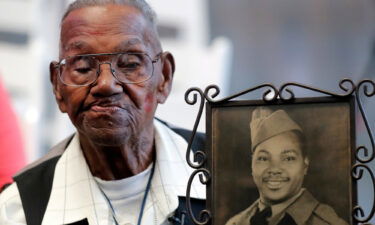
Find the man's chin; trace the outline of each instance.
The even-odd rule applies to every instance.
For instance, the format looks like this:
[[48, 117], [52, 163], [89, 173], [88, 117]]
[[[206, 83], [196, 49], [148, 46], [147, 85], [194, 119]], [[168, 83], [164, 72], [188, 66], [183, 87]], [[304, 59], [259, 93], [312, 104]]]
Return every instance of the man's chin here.
[[129, 140], [134, 132], [133, 132], [126, 128], [91, 128], [85, 130], [84, 135], [89, 141], [97, 145], [110, 147], [111, 146], [119, 146], [124, 145], [129, 142]]
[[277, 191], [268, 191], [268, 193], [264, 193], [262, 198], [263, 200], [264, 201], [272, 205], [281, 203], [287, 200], [292, 196], [288, 195], [288, 193], [285, 193], [286, 192], [281, 190]]

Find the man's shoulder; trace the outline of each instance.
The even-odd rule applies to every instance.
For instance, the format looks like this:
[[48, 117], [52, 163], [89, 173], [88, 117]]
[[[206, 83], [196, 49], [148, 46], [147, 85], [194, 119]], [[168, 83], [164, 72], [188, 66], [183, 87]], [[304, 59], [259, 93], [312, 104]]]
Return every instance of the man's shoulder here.
[[329, 205], [320, 203], [316, 209], [314, 211], [315, 216], [328, 223], [328, 224], [341, 225], [348, 225], [348, 223], [346, 222], [337, 215], [334, 209], [330, 206]]
[[331, 206], [324, 204], [320, 202], [306, 189], [301, 196], [293, 203], [286, 210], [298, 224], [324, 225], [348, 225], [348, 223], [338, 216], [335, 211]]
[[[50, 149], [50, 151], [45, 155], [33, 162], [29, 164], [16, 173], [13, 177], [13, 178], [16, 182], [22, 180], [26, 177], [28, 181], [29, 179], [30, 181], [30, 174], [36, 174], [36, 172], [43, 175], [43, 171], [47, 169], [51, 169], [57, 161], [57, 160], [64, 152], [66, 147], [70, 142], [73, 136], [73, 134]], [[17, 185], [14, 183], [12, 184], [7, 184], [1, 187], [0, 188], [0, 193], [2, 193], [7, 189], [8, 189], [13, 185]]]
[[312, 225], [313, 224], [319, 224], [338, 225], [348, 225], [348, 223], [338, 216], [335, 211], [334, 208], [326, 204], [320, 202], [313, 197], [311, 193], [304, 191], [311, 195], [312, 198], [314, 198], [317, 204], [312, 213], [312, 215], [310, 219]]
[[29, 164], [18, 172], [16, 173], [14, 177], [20, 176], [20, 175], [25, 173], [27, 171], [31, 170], [31, 169], [41, 165], [46, 162], [54, 158], [61, 156], [64, 152], [67, 146], [70, 142], [72, 139], [74, 135], [71, 135], [60, 142], [49, 150], [49, 152], [42, 157], [35, 161]]
[[23, 219], [33, 224], [39, 224], [40, 220], [43, 216], [48, 203], [52, 187], [56, 165], [61, 156], [72, 139], [73, 136], [67, 138], [55, 146], [43, 157], [27, 166], [14, 176], [14, 180], [15, 182], [4, 191], [4, 195], [10, 195], [6, 193], [12, 192], [15, 188], [16, 192], [15, 196], [18, 201], [10, 200], [10, 203], [23, 206], [14, 208], [22, 208]]
[[249, 207], [242, 211], [237, 214], [229, 219], [226, 223], [226, 225], [248, 225], [249, 223], [250, 218], [254, 213], [257, 207], [256, 207], [255, 203], [254, 203], [249, 206]]

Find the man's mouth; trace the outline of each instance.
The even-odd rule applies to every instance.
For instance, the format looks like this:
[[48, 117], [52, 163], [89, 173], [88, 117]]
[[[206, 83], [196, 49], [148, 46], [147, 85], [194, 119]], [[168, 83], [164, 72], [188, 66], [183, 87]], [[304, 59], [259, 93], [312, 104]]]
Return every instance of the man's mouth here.
[[105, 99], [106, 100], [101, 100], [95, 101], [85, 106], [85, 110], [88, 110], [93, 112], [102, 113], [115, 113], [124, 109], [121, 104], [117, 101], [113, 101]]
[[92, 105], [90, 109], [95, 112], [109, 112], [111, 113], [121, 110], [122, 108], [116, 105], [103, 105], [105, 106], [99, 105]]
[[263, 181], [269, 189], [278, 189], [282, 187], [285, 183], [289, 181], [289, 179], [287, 178], [264, 178]]

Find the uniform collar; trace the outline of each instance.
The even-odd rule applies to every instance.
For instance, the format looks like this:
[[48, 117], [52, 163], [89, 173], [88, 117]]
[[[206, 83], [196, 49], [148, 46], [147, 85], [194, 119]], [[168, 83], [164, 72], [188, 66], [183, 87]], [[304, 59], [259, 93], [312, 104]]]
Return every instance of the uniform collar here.
[[[275, 205], [271, 206], [272, 212], [272, 216], [270, 222], [271, 224], [276, 221], [279, 221], [283, 217], [285, 213], [288, 213], [294, 220], [298, 225], [304, 225], [311, 215], [312, 213], [319, 203], [311, 194], [310, 192], [305, 189], [301, 189], [301, 191], [295, 196], [287, 201], [280, 204]], [[261, 210], [262, 210], [267, 206], [259, 199], [255, 202], [257, 207]], [[255, 210], [252, 210], [250, 215], [252, 216], [255, 212]], [[251, 207], [255, 209], [256, 207]], [[300, 206], [303, 205], [303, 207]]]
[[[281, 203], [273, 205], [271, 205], [272, 213], [272, 217], [277, 216], [281, 213], [290, 205], [294, 202], [295, 202], [297, 198], [298, 198], [302, 195], [305, 190], [306, 189], [302, 188], [301, 189], [296, 195]], [[266, 203], [265, 205], [259, 198], [258, 205], [260, 211], [261, 211], [267, 207]]]
[[294, 220], [297, 224], [297, 225], [301, 225], [306, 224], [307, 220], [308, 220], [312, 213], [318, 205], [319, 203], [312, 195], [309, 191], [305, 190], [301, 196], [292, 204], [288, 207], [286, 211]]

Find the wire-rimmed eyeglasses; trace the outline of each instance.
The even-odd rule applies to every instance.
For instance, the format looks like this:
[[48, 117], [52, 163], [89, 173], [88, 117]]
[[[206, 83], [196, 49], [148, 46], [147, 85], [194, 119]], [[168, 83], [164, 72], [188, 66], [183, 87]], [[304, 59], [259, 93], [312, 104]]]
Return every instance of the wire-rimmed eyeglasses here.
[[101, 64], [108, 64], [113, 75], [117, 80], [123, 83], [134, 84], [145, 82], [153, 76], [154, 68], [154, 64], [159, 60], [162, 53], [161, 51], [153, 60], [147, 53], [127, 52], [122, 52], [118, 53], [110, 53], [88, 54], [84, 54], [67, 57], [61, 60], [56, 66], [59, 71], [59, 76], [62, 83], [71, 86], [87, 86], [95, 82], [98, 78], [101, 72]]

